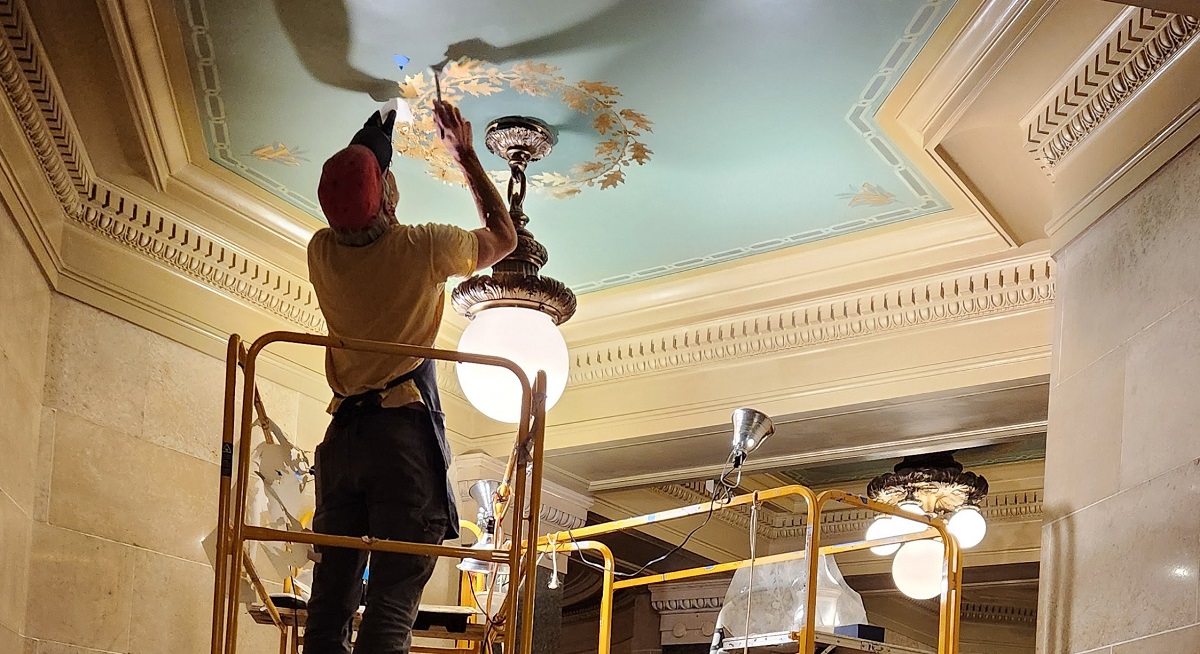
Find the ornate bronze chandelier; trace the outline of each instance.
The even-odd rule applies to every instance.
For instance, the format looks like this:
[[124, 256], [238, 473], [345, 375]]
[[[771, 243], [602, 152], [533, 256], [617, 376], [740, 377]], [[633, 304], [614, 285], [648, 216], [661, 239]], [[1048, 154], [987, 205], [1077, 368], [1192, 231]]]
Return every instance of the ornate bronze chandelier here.
[[[944, 519], [947, 529], [964, 549], [979, 545], [986, 533], [986, 522], [979, 508], [988, 491], [988, 482], [983, 476], [967, 471], [953, 458], [953, 452], [907, 456], [889, 472], [874, 478], [867, 486], [867, 495], [870, 499], [897, 506], [905, 512]], [[917, 599], [927, 599], [940, 593], [942, 578], [942, 544], [931, 540], [917, 540], [905, 543], [873, 547], [870, 551], [881, 556], [895, 555], [892, 566], [893, 579], [902, 593]], [[866, 538], [870, 540], [922, 532], [927, 526], [899, 517], [880, 514], [867, 529]]]
[[[539, 369], [547, 372], [547, 409], [553, 406], [565, 389], [568, 367], [567, 349], [558, 327], [574, 315], [577, 304], [575, 294], [562, 282], [539, 274], [548, 259], [547, 249], [536, 240], [527, 227], [529, 219], [522, 208], [528, 188], [526, 166], [549, 155], [558, 140], [552, 128], [537, 118], [510, 116], [492, 121], [486, 128], [485, 143], [489, 151], [506, 160], [509, 166], [507, 194], [510, 215], [516, 228], [519, 242], [513, 252], [493, 267], [490, 275], [475, 275], [462, 282], [452, 293], [451, 301], [456, 312], [471, 320], [459, 343], [459, 350], [509, 358], [520, 365], [531, 380]], [[470, 402], [488, 416], [503, 422], [517, 422], [521, 390], [507, 371], [461, 363], [457, 369], [460, 383]]]

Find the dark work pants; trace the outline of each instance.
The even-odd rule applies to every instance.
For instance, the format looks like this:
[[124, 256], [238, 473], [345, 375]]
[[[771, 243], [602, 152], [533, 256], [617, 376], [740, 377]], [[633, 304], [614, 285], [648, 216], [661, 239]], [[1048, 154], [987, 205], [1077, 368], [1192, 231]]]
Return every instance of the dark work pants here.
[[[423, 407], [381, 408], [376, 403], [342, 408], [334, 418], [315, 454], [316, 504], [313, 530], [319, 533], [440, 544], [448, 529], [445, 467], [428, 414]], [[411, 643], [411, 628], [416, 618], [422, 590], [432, 574], [437, 558], [375, 552], [371, 557], [365, 612], [354, 647], [355, 654], [408, 654]], [[304, 654], [350, 654], [351, 620], [359, 605], [367, 551], [321, 547], [321, 561], [316, 564], [304, 638]]]

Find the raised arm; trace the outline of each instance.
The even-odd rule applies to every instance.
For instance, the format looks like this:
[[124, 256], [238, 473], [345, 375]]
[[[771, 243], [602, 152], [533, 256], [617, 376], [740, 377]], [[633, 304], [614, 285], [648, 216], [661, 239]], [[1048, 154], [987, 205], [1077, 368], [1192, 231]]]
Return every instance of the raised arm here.
[[473, 148], [471, 125], [452, 104], [437, 102], [434, 107], [435, 119], [441, 139], [462, 170], [477, 207], [483, 227], [473, 230], [478, 244], [476, 270], [482, 270], [495, 264], [513, 251], [517, 243], [516, 231], [503, 200], [494, 184], [488, 177]]

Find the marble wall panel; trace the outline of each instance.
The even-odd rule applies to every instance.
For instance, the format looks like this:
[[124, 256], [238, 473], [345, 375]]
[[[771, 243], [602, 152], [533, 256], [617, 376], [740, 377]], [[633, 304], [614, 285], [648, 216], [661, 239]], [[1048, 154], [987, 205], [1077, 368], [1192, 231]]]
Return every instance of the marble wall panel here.
[[87, 417], [89, 421], [129, 434], [142, 433], [144, 410], [152, 360], [149, 349], [150, 332], [121, 319], [60, 295], [55, 295], [52, 304], [53, 319], [51, 324], [44, 403], [48, 406]]
[[216, 521], [218, 466], [170, 449], [154, 445], [65, 411], [56, 414], [54, 453], [49, 518], [50, 524], [199, 562], [207, 561], [201, 546], [202, 539], [210, 533]]
[[17, 367], [5, 353], [0, 353], [0, 414], [3, 418], [0, 428], [0, 491], [15, 501], [25, 514], [32, 514], [36, 485], [36, 465], [41, 407], [38, 397], [20, 378]]
[[1193, 651], [1194, 626], [1200, 621], [1197, 585], [1200, 578], [1200, 526], [1194, 508], [1200, 497], [1200, 405], [1194, 398], [1200, 383], [1200, 257], [1196, 256], [1200, 238], [1200, 143], [1193, 144], [1097, 223], [1058, 253], [1057, 304], [1059, 331], [1056, 342], [1047, 449], [1038, 650], [1045, 653], [1160, 651]]
[[29, 610], [26, 622], [26, 636], [108, 651], [123, 652], [128, 650], [130, 621], [133, 602], [133, 573], [134, 549], [112, 541], [41, 523], [34, 523], [29, 572]]
[[26, 614], [26, 599], [25, 595], [28, 577], [30, 538], [32, 523], [27, 514], [7, 495], [0, 494], [0, 626], [19, 634], [23, 631]]
[[14, 370], [15, 376], [22, 380], [30, 393], [40, 400], [46, 364], [46, 348], [52, 292], [21, 234], [7, 212], [0, 208], [0, 281], [0, 308], [0, 350]]
[[1058, 372], [1065, 379], [1197, 295], [1196, 279], [1200, 279], [1200, 221], [1194, 220], [1200, 200], [1200, 148], [1193, 144], [1097, 223], [1056, 255], [1059, 266], [1056, 278], [1056, 309], [1062, 312], [1060, 337], [1056, 343]]
[[0, 426], [0, 651], [18, 654], [26, 649], [25, 628], [31, 533], [37, 485], [37, 454], [52, 291], [18, 228], [7, 211], [0, 207], [0, 417], [4, 418]]

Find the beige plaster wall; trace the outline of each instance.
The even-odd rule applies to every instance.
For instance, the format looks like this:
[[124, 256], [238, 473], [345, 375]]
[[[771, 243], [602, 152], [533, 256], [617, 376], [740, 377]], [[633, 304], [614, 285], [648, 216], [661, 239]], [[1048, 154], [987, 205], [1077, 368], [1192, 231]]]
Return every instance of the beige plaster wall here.
[[[112, 652], [123, 654], [197, 654], [208, 651], [213, 574], [200, 543], [215, 525], [224, 363], [60, 294], [46, 295], [49, 318], [40, 442], [37, 459], [37, 498], [29, 481], [30, 511], [27, 608], [24, 613], [25, 636], [36, 641], [36, 654]], [[270, 416], [309, 449], [324, 430], [323, 402], [264, 380], [260, 385]], [[278, 632], [242, 619], [242, 639], [250, 651], [275, 651]]]
[[1200, 512], [1200, 400], [1200, 145], [1195, 142], [1123, 202], [1058, 254], [1058, 303], [1046, 465], [1039, 632], [1040, 653], [1200, 652]]
[[52, 292], [6, 208], [0, 205], [0, 367], [0, 653], [19, 653], [23, 651], [26, 615], [26, 593], [30, 554], [30, 544], [38, 493], [37, 470], [39, 426], [41, 421], [46, 347]]

